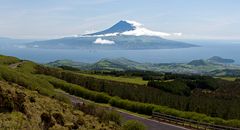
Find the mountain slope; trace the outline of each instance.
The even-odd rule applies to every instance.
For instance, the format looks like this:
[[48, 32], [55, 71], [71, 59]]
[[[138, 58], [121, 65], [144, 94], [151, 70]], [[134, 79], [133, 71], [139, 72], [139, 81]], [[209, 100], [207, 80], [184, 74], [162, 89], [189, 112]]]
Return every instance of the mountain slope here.
[[28, 47], [39, 48], [50, 48], [55, 49], [59, 48], [64, 49], [124, 49], [164, 49], [177, 48], [196, 47], [196, 45], [191, 44], [187, 43], [170, 40], [168, 40], [161, 37], [163, 36], [167, 36], [171, 35], [171, 34], [160, 32], [152, 31], [148, 29], [147, 29], [140, 24], [136, 22], [130, 21], [121, 21], [119, 22], [108, 29], [94, 33], [90, 34], [83, 35], [76, 37], [67, 37], [59, 39], [48, 40], [44, 41], [37, 41], [27, 44]]
[[234, 63], [235, 61], [231, 59], [226, 59], [218, 56], [214, 56], [210, 58], [206, 61], [208, 61], [214, 63], [226, 64], [230, 63]]
[[100, 70], [113, 70], [118, 71], [129, 70], [133, 70], [144, 69], [144, 68], [143, 64], [137, 62], [124, 58], [118, 58], [116, 59], [103, 59], [93, 64], [89, 67], [89, 69]]
[[89, 65], [88, 63], [78, 62], [77, 62], [70, 60], [55, 60], [57, 61], [49, 62], [47, 65], [55, 67], [62, 66], [70, 66], [76, 68], [83, 68]]
[[188, 65], [199, 66], [203, 66], [208, 65], [206, 64], [208, 63], [203, 60], [192, 60], [192, 61], [188, 63]]
[[128, 23], [128, 22], [122, 20], [120, 21], [119, 22], [108, 29], [98, 32], [90, 34], [86, 34], [90, 36], [93, 35], [102, 35], [111, 34], [118, 33], [122, 33], [126, 31], [134, 30], [135, 28], [133, 25]]
[[147, 71], [168, 72], [178, 73], [197, 74], [218, 75], [220, 75], [220, 71], [221, 72], [227, 70], [232, 72], [230, 73], [221, 73], [223, 75], [232, 75], [235, 71], [237, 76], [238, 73], [236, 73], [240, 70], [240, 66], [231, 64], [225, 65], [227, 64], [218, 64], [210, 62], [207, 60], [199, 59], [201, 60], [194, 60], [188, 63], [153, 63], [155, 64], [147, 63], [141, 63], [124, 58], [109, 59], [105, 58], [106, 59], [102, 59], [95, 63], [89, 64], [80, 63], [71, 61], [72, 62], [66, 62], [66, 60], [61, 61], [61, 60], [56, 61], [48, 63], [47, 65], [52, 66], [58, 67], [65, 66], [73, 67], [82, 70], [110, 70], [117, 71], [136, 70]]
[[[196, 46], [191, 44], [164, 39], [159, 37], [145, 36], [105, 36], [104, 38], [94, 37], [76, 37], [58, 39], [45, 41], [38, 41], [31, 43], [27, 45], [28, 47], [39, 48], [45, 48], [50, 49], [48, 48], [55, 49], [97, 49], [122, 49], [120, 50], [131, 49], [135, 50], [142, 49], [162, 49], [179, 48], [196, 47]], [[108, 44], [108, 43], [112, 43], [113, 44]]]
[[109, 124], [104, 123], [100, 123], [99, 119], [93, 116], [87, 115], [81, 111], [74, 109], [71, 105], [39, 94], [34, 91], [26, 90], [28, 89], [22, 89], [25, 87], [12, 83], [11, 86], [8, 82], [0, 81], [0, 123], [1, 129], [13, 129], [11, 130], [20, 129], [24, 129], [45, 130], [52, 129], [57, 130], [80, 129], [99, 129], [97, 130], [105, 129], [112, 130], [114, 126]]
[[[117, 130], [121, 126], [119, 126], [113, 122], [108, 123], [104, 121], [99, 116], [92, 114], [88, 113], [82, 109], [78, 109], [81, 107], [76, 108], [76, 106], [81, 104], [78, 102], [72, 103], [68, 97], [58, 92], [54, 87], [48, 80], [44, 79], [44, 75], [36, 75], [35, 73], [37, 64], [29, 61], [23, 61], [14, 57], [0, 55], [0, 129], [21, 130], [27, 129], [40, 130], [57, 130], [80, 129], [86, 130], [92, 129], [96, 129]], [[19, 64], [15, 67], [12, 67], [13, 64]], [[89, 108], [89, 110], [93, 110], [96, 108]], [[84, 104], [86, 107], [90, 104]], [[47, 79], [51, 78], [48, 75]]]

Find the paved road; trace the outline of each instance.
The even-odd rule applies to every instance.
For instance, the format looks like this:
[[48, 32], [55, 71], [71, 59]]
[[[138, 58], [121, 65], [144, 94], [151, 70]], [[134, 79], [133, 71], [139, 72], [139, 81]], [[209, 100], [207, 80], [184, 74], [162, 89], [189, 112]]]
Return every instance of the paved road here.
[[144, 123], [147, 128], [147, 130], [187, 130], [189, 129], [178, 126], [173, 125], [166, 123], [160, 122], [155, 120], [143, 118], [144, 117], [140, 117], [133, 115], [123, 112], [120, 112], [119, 110], [119, 114], [123, 116], [122, 117], [126, 120], [137, 120], [143, 123]]
[[[166, 123], [161, 122], [154, 120], [141, 117], [124, 112], [120, 111], [119, 109], [114, 107], [115, 108], [111, 108], [119, 112], [119, 114], [123, 117], [125, 121], [128, 120], [137, 120], [143, 123], [147, 128], [147, 130], [187, 130], [189, 129], [178, 126], [173, 125]], [[65, 92], [60, 90], [60, 91], [58, 90], [56, 91], [68, 97], [71, 101], [73, 105], [78, 103], [82, 103], [87, 101], [85, 100], [80, 98], [73, 95], [71, 95]]]

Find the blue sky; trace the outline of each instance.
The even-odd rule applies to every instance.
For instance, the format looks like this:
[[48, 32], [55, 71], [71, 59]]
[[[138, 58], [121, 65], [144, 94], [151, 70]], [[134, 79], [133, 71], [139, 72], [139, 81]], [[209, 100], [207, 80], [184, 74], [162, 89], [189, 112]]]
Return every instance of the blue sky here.
[[170, 33], [180, 32], [184, 35], [181, 36], [182, 39], [240, 39], [240, 0], [0, 0], [0, 37], [31, 38], [35, 38], [39, 39], [44, 38], [55, 38], [65, 36], [70, 36], [76, 34], [85, 34], [83, 33], [102, 30], [111, 26], [120, 20], [133, 20], [143, 24], [147, 28], [152, 30]]

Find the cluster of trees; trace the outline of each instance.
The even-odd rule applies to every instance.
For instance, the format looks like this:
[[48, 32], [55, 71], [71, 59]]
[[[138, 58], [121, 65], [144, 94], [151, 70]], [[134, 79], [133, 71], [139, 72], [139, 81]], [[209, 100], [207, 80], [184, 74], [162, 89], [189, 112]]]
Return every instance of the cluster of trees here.
[[[171, 115], [188, 119], [192, 119], [197, 121], [211, 123], [222, 125], [234, 126], [235, 127], [240, 127], [240, 121], [238, 120], [226, 120], [219, 118], [214, 117], [210, 117], [204, 114], [200, 114], [195, 112], [187, 112], [181, 111], [164, 106], [156, 105], [152, 104], [144, 103], [122, 99], [118, 97], [112, 97], [105, 93], [89, 90], [85, 88], [78, 85], [72, 84], [65, 81], [48, 76], [40, 76], [43, 78], [47, 80], [54, 85], [54, 87], [63, 89], [65, 91], [71, 94], [100, 103], [108, 103], [112, 106], [125, 109], [134, 112], [142, 114], [151, 115], [153, 111]], [[95, 106], [90, 105], [89, 107], [88, 105], [84, 107], [81, 107], [81, 110], [89, 114], [96, 115], [105, 120], [109, 120], [117, 122], [119, 122], [119, 117], [113, 113], [104, 113], [104, 111], [100, 111], [100, 114], [99, 112], [95, 110]]]
[[59, 88], [71, 94], [81, 97], [85, 98], [83, 99], [88, 99], [96, 102], [103, 103], [108, 103], [108, 101], [109, 101], [111, 97], [108, 95], [101, 92], [97, 92], [89, 90], [85, 88], [79, 86], [79, 85], [68, 83], [65, 81], [48, 76], [40, 76], [42, 77], [49, 81], [52, 85], [54, 85], [55, 88]]
[[181, 74], [169, 73], [165, 73], [164, 76], [164, 80], [179, 79], [189, 79], [193, 80], [200, 79], [206, 79], [211, 78], [213, 77], [207, 76], [197, 75], [191, 74], [189, 75], [185, 74]]
[[179, 95], [181, 95], [190, 96], [191, 92], [191, 89], [183, 82], [177, 80], [171, 81], [162, 81], [156, 80], [158, 81], [152, 80], [151, 80], [148, 82], [148, 86], [160, 89], [164, 91]]
[[69, 66], [59, 66], [57, 67], [61, 68], [65, 70], [76, 71], [80, 71], [80, 69]]
[[146, 80], [151, 77], [155, 76], [158, 77], [163, 76], [163, 74], [158, 72], [149, 71], [139, 70], [129, 70], [121, 71], [117, 71], [111, 70], [113, 71], [101, 70], [96, 70], [92, 71], [88, 71], [93, 74], [108, 75], [117, 76], [115, 77], [122, 76], [134, 76], [143, 77], [144, 80], [146, 77]]
[[[148, 86], [160, 89], [164, 91], [169, 92], [173, 94], [189, 96], [191, 95], [193, 90], [197, 89], [204, 90], [202, 89], [208, 90], [214, 92], [216, 91], [219, 92], [218, 89], [220, 89], [224, 88], [225, 90], [230, 88], [234, 86], [239, 86], [234, 82], [228, 81], [211, 77], [207, 76], [194, 75], [190, 75], [176, 74], [166, 73], [160, 80], [158, 79], [150, 79], [148, 82]], [[233, 97], [232, 95], [232, 99], [236, 98], [237, 93], [236, 95], [235, 93]], [[218, 96], [222, 96], [226, 94], [224, 94], [218, 93]]]
[[131, 111], [149, 115], [152, 111], [170, 115], [187, 119], [191, 119], [196, 121], [214, 124], [221, 125], [231, 126], [236, 127], [240, 127], [240, 120], [233, 119], [229, 120], [225, 120], [221, 118], [216, 117], [212, 117], [205, 115], [207, 114], [202, 114], [194, 112], [181, 111], [164, 106], [162, 106], [151, 104], [137, 102], [121, 99], [118, 97], [113, 97], [109, 102], [111, 105], [117, 107], [125, 109]]
[[184, 82], [187, 86], [189, 86], [190, 89], [201, 88], [199, 89], [204, 89], [215, 90], [220, 87], [223, 86], [223, 81], [224, 83], [228, 82], [220, 79], [217, 79], [209, 76], [193, 75], [174, 74], [170, 73], [166, 73], [164, 76], [164, 80], [176, 80]]
[[[220, 117], [226, 119], [240, 119], [240, 99], [238, 98], [232, 99], [234, 98], [219, 98], [214, 96], [208, 95], [194, 95], [186, 96], [173, 94], [169, 92], [162, 91], [161, 89], [150, 87], [143, 86], [135, 84], [124, 83], [120, 82], [112, 81], [104, 79], [99, 79], [78, 74], [73, 72], [50, 68], [42, 66], [37, 66], [38, 73], [50, 75], [74, 84], [77, 84], [86, 88], [87, 89], [106, 93], [110, 96], [117, 96], [123, 99], [127, 99], [133, 101], [166, 106], [179, 110], [184, 111], [191, 111], [205, 114], [211, 116], [216, 117]], [[136, 109], [140, 108], [137, 105]]]

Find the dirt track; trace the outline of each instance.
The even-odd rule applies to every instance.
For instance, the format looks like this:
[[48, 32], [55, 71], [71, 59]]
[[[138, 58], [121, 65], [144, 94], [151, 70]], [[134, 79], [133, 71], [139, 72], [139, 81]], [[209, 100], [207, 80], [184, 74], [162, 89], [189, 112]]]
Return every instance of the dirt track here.
[[14, 69], [25, 63], [27, 61], [22, 61], [17, 63], [11, 64], [9, 66], [10, 68]]

